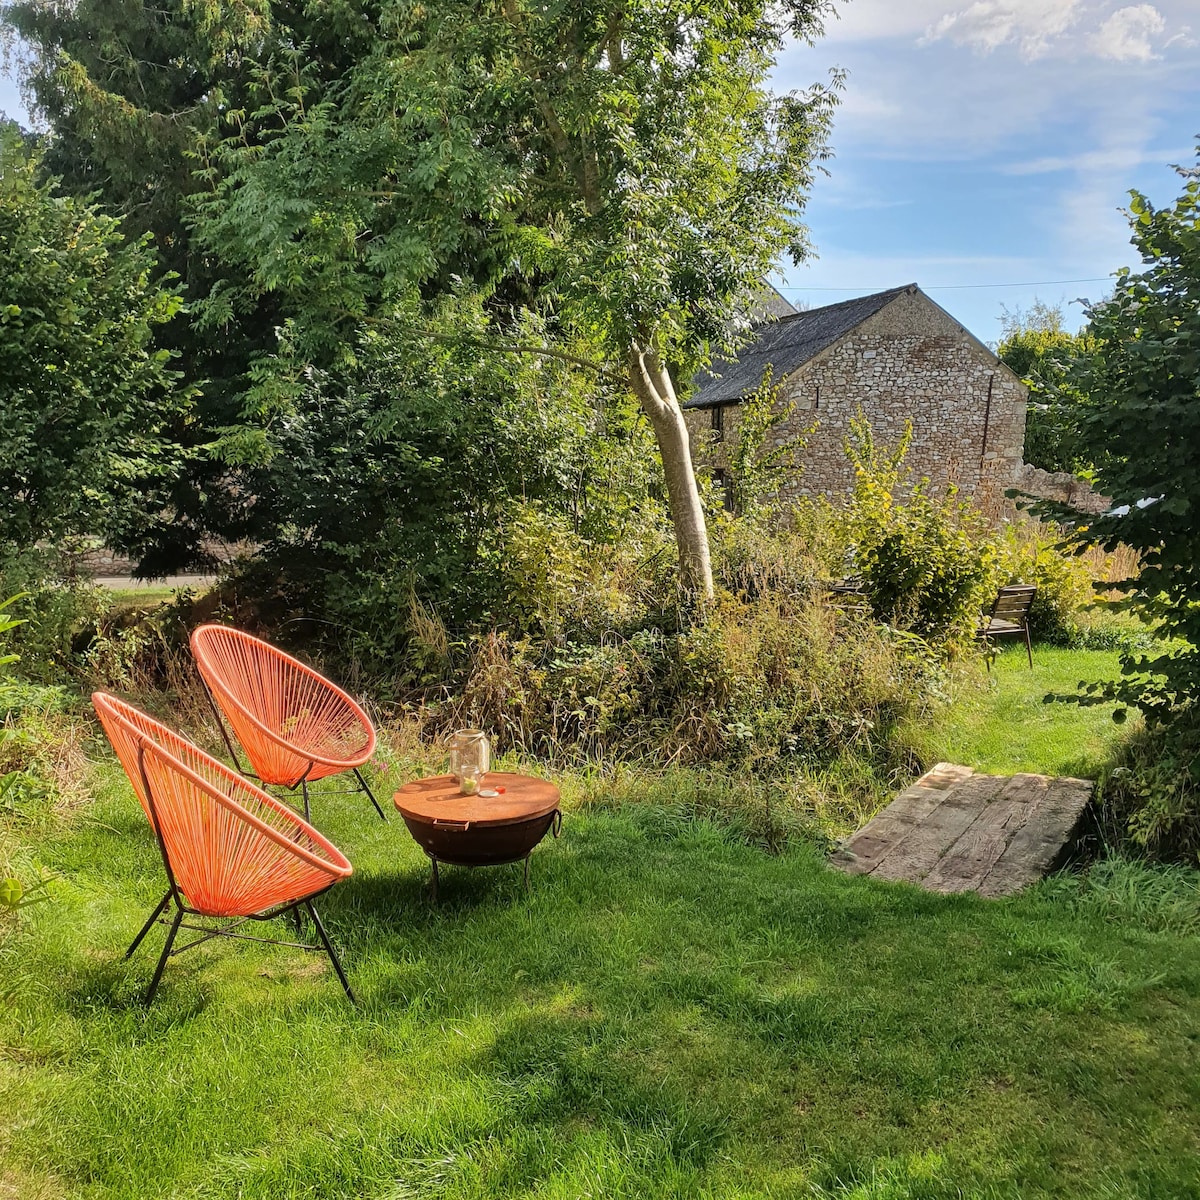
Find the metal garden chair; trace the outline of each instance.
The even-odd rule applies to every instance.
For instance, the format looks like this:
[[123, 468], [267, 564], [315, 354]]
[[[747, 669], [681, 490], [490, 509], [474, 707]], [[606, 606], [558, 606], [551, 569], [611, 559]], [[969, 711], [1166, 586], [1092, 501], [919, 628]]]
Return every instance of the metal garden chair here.
[[[990, 611], [981, 623], [976, 636], [983, 641], [985, 650], [989, 650], [992, 639], [1007, 637], [1023, 637], [1026, 644], [1030, 670], [1033, 666], [1031, 643], [1028, 621], [1030, 609], [1037, 590], [1036, 586], [1023, 584], [1001, 587]], [[986, 662], [990, 672], [991, 660], [990, 653]]]
[[[339, 773], [353, 771], [360, 789], [368, 796], [382, 820], [387, 818], [359, 769], [375, 753], [376, 733], [366, 713], [351, 697], [313, 669], [262, 640], [230, 627], [210, 624], [195, 628], [190, 639], [192, 651], [235, 767], [265, 784], [302, 789], [305, 818], [311, 819], [308, 783]], [[222, 713], [245, 751], [252, 770], [244, 772], [222, 718]]]
[[[91, 700], [154, 830], [170, 886], [126, 952], [129, 959], [157, 921], [170, 928], [144, 1002], [152, 1004], [168, 958], [220, 935], [316, 950], [324, 948], [349, 999], [355, 999], [341, 964], [312, 901], [353, 872], [350, 862], [320, 833], [279, 800], [262, 791], [175, 732], [113, 695], [96, 691]], [[266, 920], [307, 911], [322, 946], [257, 937], [238, 930], [249, 921]], [[181, 947], [174, 943], [181, 927], [201, 934]], [[223, 918], [222, 924], [195, 924], [184, 918]]]

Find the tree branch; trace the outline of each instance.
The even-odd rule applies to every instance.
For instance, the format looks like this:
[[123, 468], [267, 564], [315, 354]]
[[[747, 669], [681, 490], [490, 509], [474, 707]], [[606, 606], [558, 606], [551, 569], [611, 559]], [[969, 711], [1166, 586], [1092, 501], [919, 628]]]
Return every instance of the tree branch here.
[[[425, 329], [418, 331], [420, 335], [431, 341], [447, 344], [471, 345], [481, 349], [505, 353], [537, 356], [557, 360], [589, 370], [598, 377], [618, 386], [629, 386], [628, 377], [603, 363], [551, 347], [500, 342], [487, 339], [444, 334]], [[368, 325], [387, 325], [394, 322], [395, 318], [365, 316], [342, 311], [341, 315]]]
[[627, 377], [598, 362], [547, 347], [496, 343], [480, 341], [473, 344], [506, 353], [533, 355], [555, 359], [590, 370], [599, 377], [625, 387], [629, 382]]
[[505, 18], [518, 36], [517, 53], [522, 65], [528, 74], [553, 147], [566, 163], [570, 164], [587, 211], [592, 216], [598, 215], [604, 208], [599, 188], [598, 165], [590, 161], [589, 156], [577, 154], [542, 84], [542, 77], [538, 65], [526, 52], [521, 41], [522, 30], [516, 0], [503, 0], [502, 7]]

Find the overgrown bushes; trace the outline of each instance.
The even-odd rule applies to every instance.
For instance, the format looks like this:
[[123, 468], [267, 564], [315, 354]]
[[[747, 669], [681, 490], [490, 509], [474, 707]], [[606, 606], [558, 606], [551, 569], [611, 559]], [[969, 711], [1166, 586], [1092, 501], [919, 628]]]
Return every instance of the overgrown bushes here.
[[913, 638], [887, 630], [859, 614], [831, 607], [815, 596], [748, 601], [724, 593], [705, 622], [681, 629], [645, 628], [591, 642], [542, 643], [493, 631], [473, 639], [461, 694], [441, 706], [446, 727], [468, 721], [496, 731], [502, 744], [544, 757], [615, 757], [689, 763], [721, 761], [746, 765], [823, 764], [850, 750], [887, 766], [890, 733], [897, 719], [927, 703], [940, 669], [934, 657]]
[[1139, 850], [1153, 856], [1196, 862], [1200, 857], [1200, 773], [1195, 766], [1200, 760], [1200, 732], [1186, 725], [1158, 726], [1140, 730], [1126, 743], [1119, 762], [1101, 783], [1102, 812], [1107, 838], [1114, 844], [1132, 843]]
[[1079, 614], [1093, 599], [1091, 571], [1081, 559], [1064, 553], [1060, 547], [1061, 536], [1050, 528], [1026, 519], [1007, 524], [996, 540], [996, 584], [1034, 584], [1037, 590], [1030, 612], [1030, 628], [1034, 638], [1060, 645], [1071, 645], [1080, 640]]

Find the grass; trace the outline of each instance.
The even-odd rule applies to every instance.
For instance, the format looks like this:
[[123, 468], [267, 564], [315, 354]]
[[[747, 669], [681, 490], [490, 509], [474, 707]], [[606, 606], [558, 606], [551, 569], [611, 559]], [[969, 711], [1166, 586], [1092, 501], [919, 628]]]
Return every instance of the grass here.
[[[154, 1009], [139, 1007], [162, 932], [126, 964], [121, 953], [161, 891], [161, 867], [143, 815], [110, 760], [100, 763], [91, 806], [8, 825], [30, 863], [56, 872], [55, 902], [31, 909], [0, 952], [0, 1196], [107, 1198], [420, 1198], [807, 1197], [819, 1200], [1082, 1197], [1160, 1200], [1200, 1196], [1200, 908], [1191, 874], [1114, 863], [1089, 878], [1051, 880], [1021, 897], [992, 903], [838, 875], [804, 844], [772, 857], [670, 805], [575, 806], [560, 839], [535, 852], [531, 895], [522, 894], [519, 867], [445, 872], [439, 908], [426, 900], [427, 864], [398, 820], [380, 823], [360, 796], [318, 797], [315, 820], [353, 859], [357, 871], [322, 906], [363, 1004], [351, 1008], [323, 961], [294, 950], [231, 944], [202, 948], [170, 963]], [[994, 678], [998, 695], [1032, 692], [1006, 661]], [[1067, 667], [1040, 651], [1041, 682]]]
[[[176, 599], [180, 592], [188, 589], [184, 587], [150, 583], [132, 587], [122, 588], [112, 588], [108, 590], [108, 597], [112, 608], [119, 611], [135, 609], [152, 610]], [[191, 591], [198, 593], [208, 590], [206, 588], [192, 587]]]
[[1024, 772], [1094, 778], [1102, 770], [1120, 739], [1128, 735], [1129, 726], [1118, 726], [1111, 720], [1112, 705], [1085, 707], [1067, 703], [1044, 703], [1047, 694], [1073, 694], [1079, 683], [1116, 678], [1120, 674], [1118, 650], [1084, 650], [1037, 646], [1034, 651], [1034, 668], [1030, 671], [1024, 646], [1009, 645], [999, 653], [990, 675], [974, 670], [959, 679], [953, 702], [925, 728], [912, 731], [912, 739], [926, 761], [948, 760], [991, 773], [1006, 774]]

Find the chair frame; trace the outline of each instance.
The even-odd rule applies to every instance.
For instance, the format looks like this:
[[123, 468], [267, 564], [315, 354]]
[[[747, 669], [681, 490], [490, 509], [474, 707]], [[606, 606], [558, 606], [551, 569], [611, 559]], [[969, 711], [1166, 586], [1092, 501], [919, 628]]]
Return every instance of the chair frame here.
[[[1029, 668], [1033, 669], [1031, 640], [1029, 628], [1029, 610], [1037, 591], [1036, 584], [1016, 584], [1000, 587], [992, 605], [976, 635], [984, 644], [988, 672], [991, 668], [991, 640], [1006, 637], [1023, 637], [1026, 644]], [[1027, 597], [1017, 621], [1008, 620], [1008, 616], [998, 616], [998, 612], [1004, 605], [1006, 600], [1018, 597]], [[997, 619], [1004, 620], [1015, 628], [992, 629], [992, 623]]]
[[[148, 738], [142, 731], [135, 729], [138, 771], [148, 806], [151, 823], [169, 887], [125, 952], [124, 959], [129, 960], [156, 923], [170, 928], [143, 1002], [147, 1009], [152, 1005], [168, 960], [218, 936], [326, 953], [349, 1000], [354, 1004], [358, 1002], [313, 901], [330, 890], [339, 880], [333, 879], [329, 884], [294, 901], [276, 905], [260, 912], [226, 919], [202, 912], [187, 903], [179, 887], [164, 837], [145, 762]], [[320, 940], [320, 945], [258, 936], [236, 931], [250, 921], [268, 921], [292, 913], [299, 933], [301, 909], [307, 913]], [[195, 775], [187, 767], [161, 746], [156, 746], [155, 751], [187, 775]], [[197, 932], [200, 936], [178, 947], [175, 942], [181, 928]], [[183, 919], [188, 916], [224, 923], [216, 927], [189, 923]], [[131, 725], [121, 713], [114, 715], [124, 725]], [[165, 915], [173, 905], [174, 916]]]
[[[276, 733], [259, 718], [256, 713], [216, 681], [210, 682], [205, 670], [203, 652], [197, 650], [196, 635], [205, 625], [193, 630], [190, 644], [205, 694], [235, 769], [246, 778], [256, 780], [264, 787], [277, 786], [294, 793], [297, 787], [301, 789], [305, 819], [311, 821], [311, 809], [308, 776], [317, 764], [331, 765], [331, 760], [305, 752]], [[214, 692], [214, 682], [221, 695], [220, 700], [236, 708], [265, 737], [302, 760], [308, 759], [308, 767], [294, 783], [268, 783], [253, 771], [241, 764], [218, 699]], [[306, 664], [262, 639], [256, 638], [242, 631], [222, 626], [207, 626], [228, 631], [265, 647], [271, 652], [288, 661], [347, 701], [369, 732], [371, 753], [374, 749], [375, 733], [369, 718], [344, 690]], [[386, 815], [358, 766], [349, 767], [359, 786], [351, 789], [337, 789], [325, 794], [353, 794], [363, 791], [370, 800], [380, 818], [386, 822]]]

